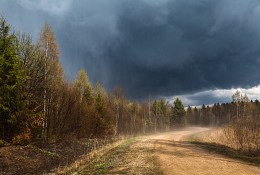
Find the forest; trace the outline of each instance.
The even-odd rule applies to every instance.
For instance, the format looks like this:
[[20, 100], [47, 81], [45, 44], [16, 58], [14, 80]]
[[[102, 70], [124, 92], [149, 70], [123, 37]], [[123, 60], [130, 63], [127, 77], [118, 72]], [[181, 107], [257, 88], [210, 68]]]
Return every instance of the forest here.
[[60, 60], [59, 47], [54, 32], [49, 24], [44, 24], [40, 32], [38, 40], [34, 43], [30, 35], [22, 34], [11, 30], [10, 26], [2, 16], [0, 23], [0, 134], [0, 145], [7, 143], [18, 145], [25, 145], [35, 141], [42, 141], [57, 140], [69, 137], [82, 138], [104, 138], [112, 136], [125, 135], [134, 135], [158, 132], [168, 131], [172, 129], [189, 125], [210, 126], [214, 127], [226, 125], [236, 135], [242, 149], [251, 150], [250, 144], [246, 144], [247, 140], [240, 137], [243, 135], [253, 134], [250, 143], [256, 143], [259, 152], [258, 137], [260, 125], [260, 104], [258, 100], [250, 101], [246, 95], [238, 90], [232, 97], [232, 101], [228, 103], [209, 105], [211, 106], [202, 105], [202, 107], [190, 107], [185, 108], [181, 100], [177, 98], [172, 105], [164, 99], [157, 99], [150, 97], [141, 102], [128, 99], [123, 90], [119, 87], [115, 87], [113, 91], [107, 92], [103, 86], [98, 82], [92, 84], [89, 80], [86, 70], [81, 69], [74, 81], [68, 81], [65, 76]]
[[80, 70], [75, 80], [70, 82], [66, 80], [60, 60], [59, 46], [50, 25], [45, 24], [40, 32], [39, 39], [34, 44], [30, 35], [20, 34], [10, 30], [10, 27], [2, 17], [0, 32], [0, 56], [0, 94], [0, 130], [2, 142], [9, 142], [15, 144], [27, 144], [32, 141], [54, 139], [63, 138], [72, 135], [77, 138], [88, 138], [105, 137], [115, 135], [145, 133], [155, 129], [162, 130], [169, 127], [170, 123], [169, 118], [168, 104], [163, 100], [151, 102], [138, 103], [127, 99], [124, 95], [122, 89], [116, 88], [110, 93], [106, 92], [103, 86], [98, 82], [94, 85], [91, 84], [84, 69]]

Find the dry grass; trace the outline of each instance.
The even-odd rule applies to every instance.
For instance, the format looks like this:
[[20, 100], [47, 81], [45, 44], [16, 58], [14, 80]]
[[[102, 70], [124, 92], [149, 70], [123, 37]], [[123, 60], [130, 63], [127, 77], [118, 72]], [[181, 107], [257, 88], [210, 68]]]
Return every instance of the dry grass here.
[[251, 163], [259, 164], [260, 156], [260, 128], [259, 123], [251, 121], [239, 121], [221, 128], [215, 128], [207, 132], [196, 134], [189, 137], [188, 140], [201, 146], [208, 149], [208, 150], [217, 152], [229, 156], [229, 157], [241, 159]]
[[189, 137], [189, 140], [192, 141], [204, 142], [215, 143], [219, 144], [224, 145], [233, 149], [238, 150], [242, 152], [246, 155], [255, 157], [260, 156], [260, 124], [254, 121], [239, 121], [232, 124], [228, 125], [224, 127], [218, 128], [213, 129], [207, 132], [196, 134]]
[[0, 147], [0, 174], [16, 174], [14, 175], [23, 174], [48, 174], [52, 173], [57, 174], [68, 174], [72, 172], [77, 171], [81, 165], [88, 161], [100, 156], [113, 147], [117, 146], [123, 138], [117, 138], [103, 139], [92, 139], [76, 140], [72, 139], [68, 140], [64, 140], [59, 142], [50, 142], [46, 143], [38, 142], [31, 145], [23, 146], [19, 146], [7, 145], [3, 147]]
[[153, 153], [154, 149], [152, 144], [147, 145], [146, 141], [144, 142], [143, 138], [138, 138], [134, 137], [136, 138], [131, 138], [124, 140], [121, 144], [114, 148], [110, 150], [101, 156], [98, 157], [81, 168], [77, 173], [82, 174], [157, 174], [162, 174], [157, 164], [157, 159], [155, 158]]
[[223, 143], [228, 146], [235, 149], [240, 150], [246, 154], [250, 156], [260, 156], [260, 122], [255, 121], [251, 120], [244, 120], [242, 121], [238, 121], [233, 124], [228, 126], [223, 129], [223, 135], [224, 139]]
[[82, 140], [82, 142], [86, 145], [88, 149], [86, 154], [83, 155], [77, 159], [72, 163], [71, 164], [64, 167], [59, 167], [55, 170], [55, 174], [74, 174], [75, 172], [79, 172], [86, 167], [86, 165], [90, 164], [92, 162], [99, 160], [105, 154], [122, 143], [125, 139], [124, 137], [119, 137], [121, 138], [117, 138], [117, 141], [111, 141], [111, 139], [94, 139]]

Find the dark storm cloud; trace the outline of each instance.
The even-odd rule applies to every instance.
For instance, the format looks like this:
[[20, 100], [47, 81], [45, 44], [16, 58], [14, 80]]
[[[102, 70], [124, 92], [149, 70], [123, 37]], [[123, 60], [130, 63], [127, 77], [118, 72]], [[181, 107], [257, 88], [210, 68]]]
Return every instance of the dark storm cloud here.
[[143, 1], [134, 1], [126, 6], [122, 7], [118, 15], [117, 26], [120, 34], [117, 40], [118, 48], [112, 51], [108, 48], [109, 55], [108, 55], [113, 77], [112, 84], [119, 84], [123, 86], [131, 96], [140, 97], [151, 94], [168, 96], [174, 94], [180, 94], [214, 88], [230, 88], [234, 86], [250, 86], [258, 84], [260, 76], [259, 67], [260, 63], [259, 36], [260, 30], [257, 20], [260, 15], [259, 1], [224, 1], [202, 0], [198, 1], [186, 0], [176, 0], [163, 4], [158, 4], [154, 5]]
[[[201, 91], [209, 89], [253, 86], [259, 84], [260, 76], [260, 25], [259, 21], [260, 15], [260, 2], [256, 0], [170, 0], [99, 0], [93, 1], [89, 0], [83, 1], [38, 1], [41, 3], [31, 3], [34, 1], [23, 1], [1, 2], [0, 8], [7, 14], [6, 18], [11, 18], [11, 24], [16, 23], [13, 19], [16, 14], [22, 20], [24, 24], [14, 24], [27, 31], [33, 33], [40, 28], [39, 22], [49, 21], [53, 26], [59, 42], [62, 54], [62, 59], [67, 75], [74, 78], [77, 71], [82, 67], [86, 68], [93, 83], [99, 79], [110, 90], [115, 86], [122, 86], [130, 98], [141, 99], [149, 95], [156, 96], [170, 96]], [[11, 3], [15, 14], [6, 12]], [[28, 25], [34, 28], [29, 30]], [[29, 16], [30, 12], [34, 14]]]

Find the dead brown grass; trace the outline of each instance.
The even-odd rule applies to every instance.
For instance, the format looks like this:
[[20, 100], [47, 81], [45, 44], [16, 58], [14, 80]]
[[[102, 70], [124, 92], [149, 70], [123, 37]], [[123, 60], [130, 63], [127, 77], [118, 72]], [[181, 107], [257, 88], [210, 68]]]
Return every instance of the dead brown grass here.
[[64, 174], [77, 170], [84, 161], [97, 157], [119, 141], [120, 141], [119, 137], [114, 139], [93, 139], [77, 140], [73, 139], [64, 141], [50, 143], [46, 143], [40, 142], [25, 146], [8, 146], [0, 147], [0, 174], [16, 175], [33, 174], [49, 174], [47, 173]]
[[260, 126], [259, 122], [247, 120], [242, 120], [244, 121], [238, 121], [236, 122], [220, 128], [216, 128], [204, 133], [194, 135], [189, 137], [189, 140], [193, 141], [204, 142], [220, 144], [241, 152], [241, 154], [252, 157], [260, 157]]
[[102, 156], [94, 160], [85, 166], [77, 173], [82, 174], [138, 174], [152, 174], [157, 175], [162, 173], [158, 167], [158, 162], [155, 161], [157, 160], [154, 156], [152, 144], [150, 144], [147, 140], [143, 138], [134, 138], [128, 139], [124, 141], [118, 146], [114, 148]]
[[224, 139], [225, 137], [225, 143], [230, 147], [235, 149], [240, 150], [245, 154], [249, 156], [253, 156], [255, 157], [260, 156], [260, 122], [252, 120], [241, 120], [229, 125], [223, 129]]

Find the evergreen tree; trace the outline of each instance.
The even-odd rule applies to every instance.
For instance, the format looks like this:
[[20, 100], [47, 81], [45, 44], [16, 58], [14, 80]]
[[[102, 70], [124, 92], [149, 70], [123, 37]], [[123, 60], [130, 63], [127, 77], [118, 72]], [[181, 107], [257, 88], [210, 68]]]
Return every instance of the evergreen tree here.
[[199, 108], [198, 110], [196, 106], [193, 111], [194, 119], [194, 123], [195, 125], [199, 125], [200, 121], [200, 111]]
[[207, 113], [206, 115], [207, 110], [206, 112], [206, 107], [203, 103], [201, 110], [200, 111], [200, 123], [199, 121], [200, 125], [206, 125], [206, 121]]
[[188, 120], [189, 124], [195, 124], [195, 120], [194, 116], [192, 112], [192, 108], [189, 106], [188, 106], [186, 114], [187, 122]]
[[178, 97], [174, 102], [174, 104], [171, 110], [171, 126], [175, 125], [176, 126], [184, 126], [185, 124], [185, 110], [182, 102]]
[[158, 103], [156, 99], [153, 103], [152, 108], [154, 119], [154, 131], [157, 132], [158, 119], [159, 111], [160, 110], [159, 107], [159, 101]]
[[25, 76], [23, 76], [23, 72], [20, 68], [21, 60], [17, 54], [17, 39], [15, 35], [10, 33], [10, 27], [6, 23], [5, 19], [1, 18], [0, 21], [0, 128], [1, 138], [5, 140], [10, 140], [14, 136], [15, 132], [14, 130], [17, 119], [17, 113], [22, 105], [19, 100], [19, 96], [18, 91], [21, 87], [25, 79]]

